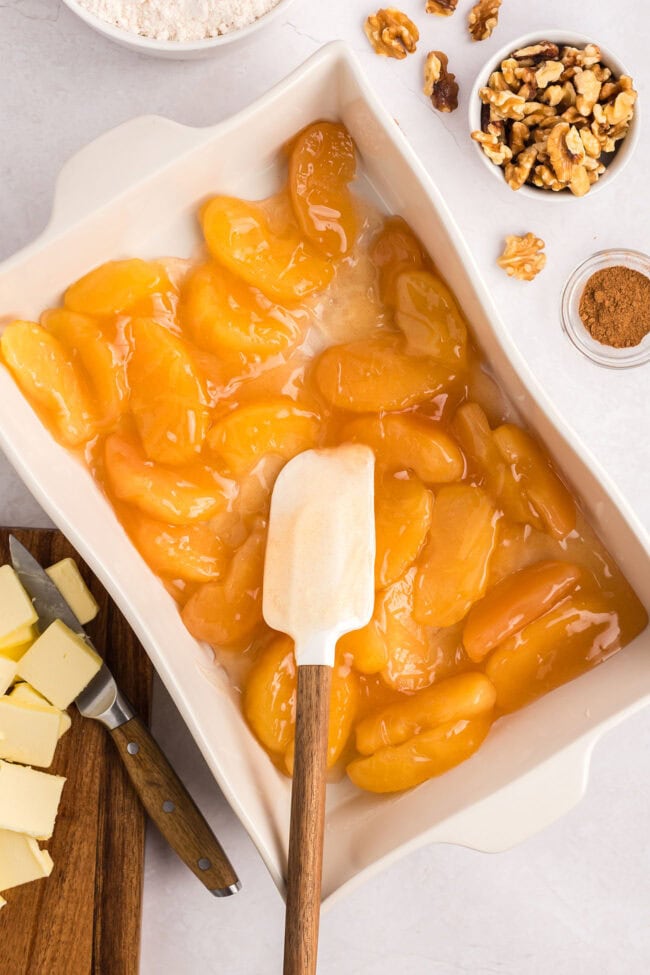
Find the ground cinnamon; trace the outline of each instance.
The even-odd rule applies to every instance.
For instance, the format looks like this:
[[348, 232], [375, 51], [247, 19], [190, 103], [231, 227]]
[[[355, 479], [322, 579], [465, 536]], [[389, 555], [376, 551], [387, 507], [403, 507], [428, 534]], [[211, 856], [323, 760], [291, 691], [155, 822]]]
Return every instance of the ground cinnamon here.
[[650, 330], [650, 278], [640, 272], [624, 266], [610, 266], [594, 273], [587, 282], [580, 300], [579, 313], [583, 323], [594, 339], [603, 344], [618, 348], [626, 348], [638, 345]]

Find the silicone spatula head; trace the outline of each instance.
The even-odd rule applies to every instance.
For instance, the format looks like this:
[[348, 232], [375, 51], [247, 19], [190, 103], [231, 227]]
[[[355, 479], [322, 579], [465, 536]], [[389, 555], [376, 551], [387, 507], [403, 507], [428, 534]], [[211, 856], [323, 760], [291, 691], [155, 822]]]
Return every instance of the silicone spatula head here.
[[263, 615], [269, 626], [293, 637], [297, 664], [333, 664], [335, 643], [344, 634], [368, 624], [372, 614], [374, 601], [375, 529], [374, 512], [374, 454], [367, 446], [356, 444], [345, 444], [336, 448], [305, 451], [288, 462], [277, 479], [272, 496], [263, 588]]

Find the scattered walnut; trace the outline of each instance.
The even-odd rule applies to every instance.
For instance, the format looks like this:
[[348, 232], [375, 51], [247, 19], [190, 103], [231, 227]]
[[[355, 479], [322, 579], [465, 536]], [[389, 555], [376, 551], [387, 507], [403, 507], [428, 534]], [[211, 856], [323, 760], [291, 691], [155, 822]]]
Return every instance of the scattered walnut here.
[[382, 8], [374, 15], [370, 15], [365, 22], [364, 30], [376, 53], [380, 55], [401, 59], [405, 58], [407, 54], [415, 52], [419, 35], [418, 28], [405, 14], [395, 8]]
[[498, 16], [501, 0], [479, 0], [472, 8], [468, 16], [468, 23], [469, 31], [474, 41], [481, 41], [490, 37], [498, 22]]
[[534, 144], [519, 153], [514, 162], [505, 163], [505, 177], [508, 184], [513, 190], [519, 190], [527, 181], [537, 157], [537, 150]]
[[486, 156], [494, 163], [500, 166], [509, 161], [512, 157], [512, 149], [495, 134], [487, 132], [477, 131], [471, 132], [471, 138], [478, 142]]
[[564, 71], [564, 65], [559, 61], [548, 60], [543, 62], [535, 72], [535, 79], [538, 88], [545, 88], [550, 84], [559, 80]]
[[566, 189], [579, 196], [583, 195], [605, 170], [601, 155], [613, 153], [629, 130], [637, 96], [632, 79], [626, 75], [616, 78], [602, 61], [600, 49], [593, 43], [583, 49], [567, 46], [560, 49], [551, 41], [541, 41], [510, 53], [493, 71], [486, 87], [480, 89], [482, 138], [473, 133], [488, 158], [504, 169], [504, 178], [513, 189], [519, 189], [525, 183], [557, 192]]
[[426, 13], [436, 14], [443, 16], [451, 16], [455, 11], [459, 0], [426, 0]]
[[550, 131], [547, 142], [547, 149], [552, 167], [558, 179], [568, 183], [575, 175], [584, 162], [585, 152], [578, 130], [567, 122], [560, 122]]
[[497, 118], [509, 118], [520, 120], [523, 118], [525, 103], [525, 99], [515, 93], [507, 91], [495, 91], [488, 87], [479, 89], [479, 96], [484, 103], [490, 105]]
[[529, 232], [524, 236], [509, 235], [505, 239], [506, 243], [502, 255], [498, 258], [497, 263], [510, 276], [523, 281], [531, 281], [544, 267], [546, 263], [546, 255], [542, 252], [545, 245], [543, 240]]
[[574, 78], [574, 86], [577, 93], [576, 104], [577, 110], [585, 117], [591, 114], [596, 103], [598, 102], [601, 89], [601, 84], [592, 69], [585, 69], [576, 74]]
[[448, 113], [458, 108], [458, 97], [459, 87], [455, 80], [455, 75], [448, 71], [448, 58], [442, 51], [433, 51], [428, 54], [425, 63], [424, 74], [425, 82], [423, 92], [431, 98], [432, 104], [438, 111]]

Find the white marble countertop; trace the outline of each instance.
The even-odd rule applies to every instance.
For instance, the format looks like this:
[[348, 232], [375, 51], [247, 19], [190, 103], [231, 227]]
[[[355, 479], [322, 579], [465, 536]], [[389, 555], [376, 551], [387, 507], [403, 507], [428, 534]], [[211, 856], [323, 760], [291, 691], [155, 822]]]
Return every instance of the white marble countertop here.
[[[466, 107], [470, 82], [487, 55], [526, 31], [554, 27], [587, 33], [615, 51], [635, 76], [643, 107], [650, 96], [647, 51], [650, 17], [643, 4], [594, 0], [590, 4], [551, 0], [539, 5], [504, 0], [499, 26], [489, 42], [470, 44], [464, 22], [470, 0], [461, 0], [457, 14], [449, 19], [424, 16], [424, 0], [403, 0], [402, 8], [419, 22], [422, 38], [418, 54], [401, 63], [374, 56], [360, 28], [372, 4], [358, 0], [298, 0], [282, 19], [244, 45], [202, 62], [151, 61], [114, 46], [89, 30], [56, 0], [0, 0], [0, 260], [33, 238], [47, 220], [55, 176], [64, 160], [96, 135], [137, 114], [158, 113], [195, 126], [219, 121], [249, 103], [326, 41], [342, 37], [356, 50], [371, 80], [443, 192], [484, 273], [508, 328], [558, 407], [615, 480], [645, 525], [650, 528], [648, 366], [621, 373], [594, 367], [570, 347], [558, 324], [560, 288], [573, 266], [593, 252], [613, 245], [650, 251], [646, 201], [650, 136], [645, 126], [635, 157], [610, 189], [571, 207], [515, 197], [479, 165], [467, 135]], [[596, 749], [586, 798], [570, 815], [514, 850], [494, 857], [442, 845], [414, 853], [337, 904], [322, 920], [320, 974], [325, 975], [549, 975], [645, 975], [650, 966], [650, 869], [648, 755], [650, 751], [650, 710], [614, 729]], [[281, 971], [283, 905], [250, 841], [226, 804], [167, 694], [157, 685], [153, 729], [221, 837], [243, 879], [243, 892], [225, 901], [213, 901], [153, 832], [148, 838], [141, 970], [144, 975], [262, 975]], [[509, 280], [494, 264], [504, 234], [530, 230], [546, 240], [549, 265], [532, 285]], [[434, 114], [421, 91], [422, 50], [444, 49], [461, 86], [461, 106], [452, 116]], [[0, 515], [4, 524], [47, 525], [47, 518], [0, 458]]]

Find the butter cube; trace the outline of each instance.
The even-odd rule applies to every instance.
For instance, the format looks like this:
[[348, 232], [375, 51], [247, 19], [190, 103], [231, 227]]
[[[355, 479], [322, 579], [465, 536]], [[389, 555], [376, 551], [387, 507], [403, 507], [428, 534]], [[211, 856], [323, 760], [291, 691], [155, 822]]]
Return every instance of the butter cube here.
[[20, 833], [0, 829], [0, 887], [3, 891], [50, 875], [53, 868], [53, 863], [48, 851], [40, 849], [35, 839]]
[[48, 840], [52, 835], [65, 778], [0, 760], [0, 830], [8, 830], [26, 834], [36, 839]]
[[59, 736], [59, 718], [57, 712], [31, 707], [10, 696], [0, 697], [0, 758], [48, 769], [51, 765]]
[[11, 566], [5, 565], [0, 567], [0, 639], [5, 638], [21, 627], [28, 626], [36, 622], [38, 618], [31, 599], [21, 584], [17, 575]]
[[0, 656], [0, 695], [4, 694], [14, 681], [16, 674], [16, 662]]
[[67, 711], [56, 708], [52, 705], [26, 682], [19, 682], [13, 687], [8, 696], [13, 700], [19, 701], [27, 706], [56, 713], [59, 723], [58, 737], [59, 739], [70, 729], [72, 722], [71, 717]]
[[81, 624], [84, 625], [94, 619], [99, 610], [98, 604], [82, 577], [76, 562], [73, 558], [68, 557], [47, 568], [46, 572], [55, 584]]
[[12, 651], [17, 647], [22, 647], [26, 644], [28, 645], [36, 639], [38, 635], [38, 628], [33, 624], [29, 624], [18, 628], [0, 640], [0, 655], [12, 657], [12, 659], [18, 659]]
[[101, 667], [102, 661], [98, 654], [87, 645], [85, 641], [71, 630], [61, 620], [55, 620], [34, 643], [18, 663], [18, 676], [29, 683], [50, 702], [60, 709], [65, 709], [88, 684]]
[[36, 631], [31, 639], [25, 643], [14, 645], [0, 649], [0, 657], [12, 660], [16, 662], [20, 660], [31, 646], [37, 637], [39, 632]]

